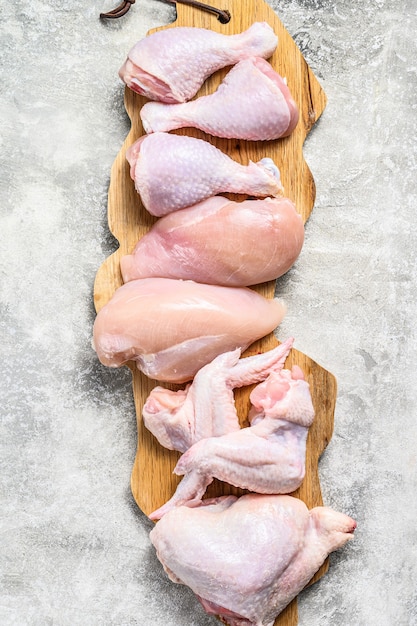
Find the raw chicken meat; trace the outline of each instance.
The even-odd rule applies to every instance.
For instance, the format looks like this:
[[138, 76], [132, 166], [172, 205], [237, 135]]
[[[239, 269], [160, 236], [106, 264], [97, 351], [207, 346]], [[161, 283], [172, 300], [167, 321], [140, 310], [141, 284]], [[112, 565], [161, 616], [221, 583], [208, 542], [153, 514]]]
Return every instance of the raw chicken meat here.
[[266, 380], [253, 390], [250, 397], [254, 407], [251, 426], [222, 436], [203, 439], [195, 444], [181, 457], [174, 470], [175, 475], [185, 475], [172, 498], [149, 516], [152, 520], [160, 519], [173, 508], [183, 504], [194, 505], [201, 500], [207, 487], [215, 478], [237, 487], [264, 494], [284, 494], [293, 492], [300, 486], [305, 474], [306, 437], [314, 418], [314, 410], [308, 385], [299, 366], [293, 366], [292, 371], [284, 370], [271, 373]]
[[194, 280], [198, 282], [236, 287], [252, 285], [275, 279], [287, 272], [299, 256], [304, 240], [304, 228], [302, 219], [289, 199], [280, 198], [234, 202], [219, 195], [197, 204], [162, 217], [137, 243], [132, 253], [121, 258], [121, 270], [124, 281], [151, 276]]
[[283, 195], [279, 170], [271, 159], [265, 158], [256, 164], [250, 161], [248, 165], [241, 165], [206, 141], [191, 137], [157, 132], [140, 138], [127, 151], [126, 155], [131, 167], [130, 173], [145, 207], [152, 215], [159, 216], [187, 207], [222, 192], [232, 192], [259, 197]]
[[219, 69], [234, 64], [243, 59], [253, 56], [269, 58], [277, 47], [278, 40], [271, 27], [265, 22], [257, 22], [241, 34], [225, 35], [201, 28], [179, 27], [156, 32], [139, 41], [130, 51], [127, 59], [119, 72], [120, 77], [132, 90], [149, 98], [169, 103], [184, 102], [192, 98], [196, 93], [207, 77]]
[[172, 510], [160, 520], [150, 534], [150, 538], [157, 551], [157, 555], [172, 582], [188, 585], [198, 597], [207, 612], [218, 615], [230, 626], [273, 626], [274, 619], [305, 586], [322, 564], [329, 553], [340, 548], [353, 537], [356, 521], [327, 507], [316, 507], [309, 511], [302, 501], [291, 496], [250, 494], [241, 497], [227, 496], [205, 501], [196, 507], [181, 506]]
[[289, 135], [298, 123], [298, 109], [285, 82], [264, 59], [254, 57], [240, 62], [234, 66], [214, 93], [183, 104], [168, 105], [163, 103], [149, 102], [142, 107], [140, 114], [145, 132], [168, 131], [185, 127], [194, 127], [214, 136], [250, 140], [272, 140]]
[[293, 338], [289, 338], [277, 347], [264, 353], [239, 359], [241, 351], [239, 349], [219, 355], [211, 362], [198, 371], [192, 383], [183, 390], [174, 391], [158, 386], [153, 389], [145, 403], [142, 414], [145, 426], [149, 429], [163, 446], [169, 449], [184, 452], [194, 444], [204, 438], [217, 437], [240, 430], [239, 420], [234, 403], [233, 389], [264, 381], [270, 373], [282, 369], [293, 344]]
[[131, 360], [136, 361], [137, 367], [149, 377], [165, 381], [181, 383], [191, 379], [199, 369], [211, 361], [217, 355], [236, 348], [244, 349], [257, 339], [271, 332], [281, 321], [285, 313], [285, 306], [276, 299], [268, 300], [250, 289], [213, 286], [194, 282], [159, 278], [147, 278], [129, 282], [117, 289], [110, 301], [99, 312], [94, 323], [93, 344], [100, 360], [105, 365], [117, 367]]

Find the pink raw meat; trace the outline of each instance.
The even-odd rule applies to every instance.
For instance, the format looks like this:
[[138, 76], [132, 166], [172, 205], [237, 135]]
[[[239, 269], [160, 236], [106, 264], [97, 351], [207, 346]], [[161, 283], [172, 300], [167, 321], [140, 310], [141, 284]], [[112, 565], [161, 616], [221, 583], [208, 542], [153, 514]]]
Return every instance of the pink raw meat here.
[[158, 132], [139, 138], [127, 151], [126, 155], [131, 167], [130, 173], [145, 207], [152, 215], [161, 216], [194, 204], [222, 192], [229, 192], [261, 197], [282, 195], [283, 190], [278, 169], [270, 158], [264, 158], [256, 164], [250, 161], [248, 165], [242, 165], [234, 161], [220, 150], [206, 141], [191, 137]]
[[164, 516], [150, 533], [150, 538], [157, 551], [157, 555], [172, 582], [188, 585], [201, 602], [207, 612], [218, 615], [230, 626], [272, 626], [276, 617], [307, 584], [329, 554], [353, 538], [356, 523], [352, 518], [326, 507], [316, 507], [309, 511], [301, 500], [287, 495], [265, 495], [251, 494], [240, 497], [227, 496], [205, 501], [196, 507], [179, 506]]
[[219, 69], [234, 64], [243, 59], [253, 56], [268, 58], [275, 50], [278, 40], [271, 27], [265, 22], [255, 22], [251, 27], [242, 33], [233, 35], [224, 35], [207, 29], [188, 27], [176, 27], [153, 33], [138, 42], [130, 51], [127, 59], [119, 72], [120, 77], [132, 90], [149, 98], [169, 103], [186, 101], [194, 96], [207, 77]]
[[165, 381], [181, 383], [191, 379], [199, 369], [214, 359], [218, 354], [238, 348], [243, 350], [253, 342], [272, 331], [281, 321], [285, 313], [285, 308], [282, 303], [275, 299], [268, 300], [250, 289], [213, 286], [194, 282], [161, 278], [147, 278], [131, 281], [117, 289], [110, 301], [99, 311], [94, 324], [93, 344], [101, 362], [108, 366], [117, 367], [131, 360], [136, 361], [137, 367], [149, 377]]
[[144, 405], [142, 414], [145, 426], [149, 429], [163, 446], [169, 449], [184, 452], [194, 444], [204, 438], [221, 436], [240, 429], [239, 421], [234, 402], [233, 389], [264, 381], [270, 373], [282, 369], [293, 344], [293, 338], [289, 338], [277, 347], [264, 353], [239, 359], [241, 351], [237, 350], [219, 355], [210, 363], [206, 365], [197, 372], [192, 383], [183, 390], [174, 391], [158, 386], [152, 390]]
[[232, 286], [247, 286], [273, 280], [286, 273], [299, 256], [304, 240], [304, 229], [303, 222], [293, 203], [287, 198], [269, 198], [262, 200], [248, 200], [237, 204], [219, 195], [197, 204], [164, 216], [139, 240], [131, 254], [121, 258], [121, 272], [125, 282], [136, 278], [157, 277], [188, 279], [203, 283]]
[[272, 140], [289, 135], [298, 123], [298, 109], [285, 82], [264, 59], [254, 57], [240, 62], [234, 66], [214, 93], [183, 104], [170, 105], [154, 102], [148, 102], [142, 108], [140, 114], [145, 132], [150, 133], [160, 131], [168, 131], [185, 127], [194, 127], [214, 136], [250, 140]]
[[[314, 418], [314, 410], [308, 385], [299, 366], [293, 366], [292, 371], [284, 370], [271, 372], [267, 379], [252, 391], [250, 398], [254, 405], [251, 426], [221, 436], [202, 439], [189, 448], [181, 457], [174, 470], [175, 474], [184, 476], [171, 499], [148, 517], [153, 520], [161, 518], [173, 508], [184, 504], [193, 505], [199, 502], [214, 478], [243, 489], [265, 494], [284, 494], [293, 492], [300, 486], [305, 474], [305, 460], [307, 435]], [[223, 403], [227, 407], [227, 400], [225, 396]]]

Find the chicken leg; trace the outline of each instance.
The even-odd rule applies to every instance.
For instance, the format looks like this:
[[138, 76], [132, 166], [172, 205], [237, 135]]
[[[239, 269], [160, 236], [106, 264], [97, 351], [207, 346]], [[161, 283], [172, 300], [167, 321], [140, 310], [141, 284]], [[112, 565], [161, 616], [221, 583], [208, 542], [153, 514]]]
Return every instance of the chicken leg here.
[[140, 40], [128, 53], [128, 57], [119, 72], [121, 79], [134, 91], [151, 99], [169, 103], [185, 102], [194, 96], [207, 77], [219, 69], [234, 64], [243, 59], [253, 56], [269, 58], [277, 47], [278, 39], [273, 30], [266, 22], [256, 22], [243, 33], [232, 35], [225, 35], [201, 28], [179, 27], [156, 32]]
[[228, 626], [272, 626], [276, 617], [307, 584], [329, 554], [353, 538], [356, 523], [352, 518], [326, 507], [316, 507], [309, 511], [302, 501], [291, 496], [250, 494], [241, 497], [227, 496], [205, 501], [195, 507], [181, 506], [173, 509], [158, 522], [149, 535], [157, 554], [170, 580], [190, 587], [208, 613], [219, 615]]
[[152, 215], [161, 216], [195, 204], [200, 201], [223, 192], [245, 194], [257, 197], [278, 196], [283, 194], [279, 171], [272, 160], [266, 157], [257, 163], [251, 162], [246, 166], [235, 161], [207, 141], [187, 136], [157, 132], [140, 138], [127, 150], [126, 157], [131, 167], [130, 172], [145, 207]]
[[214, 93], [183, 104], [168, 105], [157, 102], [148, 102], [142, 108], [140, 114], [145, 132], [168, 131], [185, 127], [194, 127], [214, 136], [250, 140], [272, 140], [289, 135], [298, 123], [298, 109], [283, 78], [277, 74], [269, 63], [263, 59], [254, 57], [240, 62], [232, 68], [218, 88]]

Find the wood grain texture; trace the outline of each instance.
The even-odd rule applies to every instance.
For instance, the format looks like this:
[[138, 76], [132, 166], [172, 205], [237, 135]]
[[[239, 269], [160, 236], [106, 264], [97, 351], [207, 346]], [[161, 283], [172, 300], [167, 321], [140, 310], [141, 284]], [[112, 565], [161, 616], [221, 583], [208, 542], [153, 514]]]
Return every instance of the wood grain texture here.
[[[266, 156], [271, 157], [280, 169], [286, 195], [292, 199], [305, 223], [314, 207], [315, 185], [310, 171], [303, 157], [302, 149], [305, 138], [325, 108], [326, 96], [291, 37], [270, 7], [262, 0], [213, 0], [213, 5], [230, 11], [232, 19], [224, 26], [212, 15], [185, 5], [177, 5], [177, 20], [166, 28], [181, 26], [197, 26], [228, 34], [238, 33], [246, 29], [255, 21], [267, 21], [279, 37], [278, 47], [270, 61], [277, 72], [286, 77], [292, 94], [300, 109], [300, 121], [290, 137], [273, 142], [248, 142], [215, 138], [193, 129], [183, 129], [176, 132], [202, 138], [215, 145], [237, 161], [246, 164], [250, 158], [255, 162]], [[147, 100], [125, 88], [125, 106], [131, 121], [131, 129], [112, 167], [108, 199], [108, 217], [109, 229], [119, 242], [119, 249], [105, 261], [97, 273], [94, 290], [95, 305], [98, 313], [122, 283], [119, 262], [122, 255], [130, 252], [139, 238], [148, 230], [155, 220], [143, 207], [129, 174], [129, 167], [125, 157], [126, 149], [144, 133], [139, 116], [140, 108]], [[138, 505], [146, 515], [171, 498], [179, 479], [171, 473], [180, 454], [162, 448], [153, 436], [144, 428], [141, 416], [143, 405], [152, 388], [160, 383], [150, 380], [130, 364], [138, 427], [138, 447], [131, 480], [132, 493]], [[332, 436], [334, 411], [336, 398], [336, 382], [333, 376], [307, 356], [293, 348], [285, 366], [297, 364], [302, 368], [311, 387], [316, 416], [310, 431], [307, 444], [306, 475], [302, 485], [296, 493], [310, 508], [323, 504], [318, 474], [318, 459]], [[235, 395], [238, 413], [243, 426], [248, 412], [250, 387], [238, 390]], [[276, 619], [275, 626], [295, 626], [298, 621], [296, 600]], [[246, 351], [245, 356], [268, 350], [278, 344], [272, 333], [254, 344]], [[213, 92], [226, 73], [226, 69], [218, 72], [203, 85], [197, 96]], [[207, 492], [208, 496], [243, 492], [215, 480]], [[275, 280], [253, 288], [270, 299], [274, 296]], [[329, 567], [327, 560], [311, 581], [319, 579]]]

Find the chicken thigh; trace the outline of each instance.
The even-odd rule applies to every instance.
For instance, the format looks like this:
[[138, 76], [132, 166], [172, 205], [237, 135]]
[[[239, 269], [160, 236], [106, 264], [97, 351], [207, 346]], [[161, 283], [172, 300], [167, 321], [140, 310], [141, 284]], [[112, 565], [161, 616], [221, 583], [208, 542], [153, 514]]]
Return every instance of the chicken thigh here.
[[196, 205], [164, 216], [139, 240], [131, 254], [122, 257], [120, 264], [124, 281], [151, 276], [194, 280], [198, 282], [236, 287], [252, 285], [276, 279], [288, 271], [300, 254], [304, 240], [304, 225], [292, 202], [286, 198], [269, 198], [262, 200], [247, 200], [239, 203], [231, 201], [221, 196], [215, 196]]
[[160, 520], [150, 534], [150, 539], [156, 549], [157, 555], [172, 582], [188, 585], [196, 595], [207, 612], [218, 615], [230, 626], [273, 626], [274, 619], [307, 584], [329, 554], [353, 538], [356, 522], [348, 516], [326, 507], [316, 507], [309, 511], [301, 500], [287, 495], [265, 495], [252, 494], [239, 497], [227, 496], [205, 501], [195, 507], [180, 506], [172, 510]]
[[117, 289], [110, 301], [99, 311], [94, 324], [93, 335], [93, 344], [100, 360], [105, 365], [117, 367], [131, 360], [136, 361], [137, 367], [148, 376], [163, 381], [180, 383], [191, 379], [199, 369], [211, 361], [219, 354], [238, 348], [243, 350], [253, 342], [272, 331], [281, 321], [285, 313], [285, 306], [276, 299], [267, 299], [250, 289], [213, 286], [194, 282], [159, 278], [146, 278], [129, 282]]
[[183, 390], [174, 391], [158, 386], [152, 390], [144, 405], [142, 414], [145, 426], [153, 433], [161, 445], [169, 449], [184, 452], [194, 444], [204, 438], [216, 437], [240, 430], [239, 420], [234, 403], [233, 389], [261, 382], [272, 372], [281, 370], [293, 344], [293, 338], [289, 338], [277, 347], [264, 353], [239, 359], [241, 351], [237, 350], [221, 354], [198, 371], [192, 383]]
[[152, 215], [161, 216], [194, 204], [222, 192], [229, 192], [261, 197], [282, 195], [283, 191], [279, 170], [271, 159], [265, 158], [257, 163], [250, 162], [247, 166], [236, 162], [217, 148], [206, 141], [191, 137], [157, 132], [140, 138], [128, 149], [126, 155], [131, 167], [130, 173], [145, 207]]
[[194, 444], [180, 459], [174, 470], [175, 475], [185, 475], [170, 501], [149, 515], [150, 519], [159, 519], [176, 506], [184, 504], [193, 505], [201, 500], [207, 487], [215, 478], [237, 487], [264, 494], [284, 494], [293, 492], [300, 486], [305, 474], [305, 459], [307, 434], [314, 417], [314, 410], [308, 385], [299, 366], [294, 366], [292, 371], [284, 370], [271, 373], [266, 380], [252, 391], [250, 398], [256, 409], [252, 415], [254, 425], [222, 436], [203, 439]]
[[271, 27], [265, 22], [255, 22], [250, 28], [240, 34], [224, 35], [207, 29], [188, 27], [178, 27], [152, 33], [137, 43], [128, 53], [128, 57], [119, 72], [121, 79], [134, 91], [151, 99], [169, 103], [184, 102], [192, 98], [196, 93], [207, 77], [219, 69], [234, 64], [243, 59], [253, 56], [269, 58], [277, 47], [278, 39]]
[[277, 74], [269, 63], [263, 59], [254, 57], [240, 62], [234, 66], [214, 93], [186, 103], [170, 105], [156, 102], [148, 102], [142, 108], [140, 114], [145, 132], [168, 131], [185, 127], [194, 127], [217, 137], [251, 140], [272, 140], [289, 135], [298, 123], [298, 109], [283, 78]]

